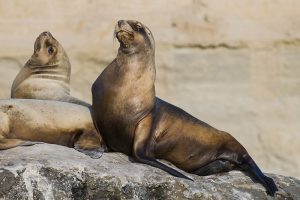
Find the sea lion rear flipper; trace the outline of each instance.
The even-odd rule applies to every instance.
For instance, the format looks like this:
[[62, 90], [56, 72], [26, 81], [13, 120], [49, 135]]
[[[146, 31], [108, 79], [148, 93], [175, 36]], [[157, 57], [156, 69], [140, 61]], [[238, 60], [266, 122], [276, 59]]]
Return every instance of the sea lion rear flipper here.
[[36, 144], [40, 144], [44, 142], [42, 142], [26, 141], [18, 139], [11, 139], [4, 138], [0, 139], [0, 150], [4, 150], [12, 148], [19, 146], [31, 146]]
[[242, 162], [239, 166], [244, 170], [251, 175], [251, 177], [258, 181], [259, 182], [267, 189], [267, 193], [272, 196], [274, 196], [275, 192], [279, 190], [278, 189], [272, 178], [270, 178], [264, 175], [262, 171], [259, 168], [251, 157], [248, 154], [244, 156]]

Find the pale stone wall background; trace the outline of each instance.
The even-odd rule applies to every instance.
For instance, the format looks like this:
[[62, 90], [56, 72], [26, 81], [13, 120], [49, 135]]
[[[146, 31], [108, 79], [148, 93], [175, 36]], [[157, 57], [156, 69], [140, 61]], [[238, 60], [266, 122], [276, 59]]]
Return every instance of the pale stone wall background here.
[[0, 0], [0, 98], [9, 98], [11, 84], [18, 71], [32, 54], [34, 41], [41, 31], [49, 30], [57, 38], [67, 51], [72, 64], [72, 94], [91, 103], [91, 85], [100, 72], [115, 57], [118, 45], [118, 41], [113, 41], [113, 30], [117, 19], [137, 19], [147, 25], [152, 31], [156, 39], [157, 75], [156, 88], [158, 96], [184, 109], [200, 119], [218, 128], [229, 132], [241, 142], [264, 171], [300, 177], [300, 0], [183, 0], [169, 1], [163, 0], [141, 1], [106, 1], [102, 0], [42, 1]]

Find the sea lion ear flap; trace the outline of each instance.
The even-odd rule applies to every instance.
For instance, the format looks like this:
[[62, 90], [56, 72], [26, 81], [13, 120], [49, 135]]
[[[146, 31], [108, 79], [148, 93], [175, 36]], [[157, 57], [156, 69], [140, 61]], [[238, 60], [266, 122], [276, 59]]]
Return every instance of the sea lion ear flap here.
[[154, 48], [155, 46], [155, 41], [152, 33], [150, 29], [146, 26], [144, 26], [145, 30], [145, 32], [146, 32], [148, 36], [150, 41], [151, 41], [151, 44]]

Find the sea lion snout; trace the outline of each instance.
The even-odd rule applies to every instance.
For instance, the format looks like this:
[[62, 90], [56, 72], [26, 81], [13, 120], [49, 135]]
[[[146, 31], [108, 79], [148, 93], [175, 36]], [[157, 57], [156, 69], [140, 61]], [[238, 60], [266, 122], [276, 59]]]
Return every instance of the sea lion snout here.
[[118, 34], [124, 32], [130, 35], [133, 35], [133, 30], [129, 23], [127, 21], [123, 20], [119, 20], [116, 25], [115, 30], [116, 36], [118, 36]]
[[125, 25], [125, 20], [119, 20], [117, 23], [120, 28], [124, 23]]
[[119, 20], [117, 23], [117, 27], [121, 29], [128, 28], [126, 29], [131, 29], [132, 32], [132, 28], [128, 22], [131, 20]]
[[45, 31], [40, 35], [43, 35], [47, 37], [53, 37], [51, 33], [49, 31]]
[[138, 31], [138, 29], [142, 28], [143, 26], [140, 22], [133, 20], [119, 20], [117, 23], [116, 27], [120, 29], [121, 30], [127, 31], [131, 32]]
[[48, 40], [49, 39], [53, 40], [54, 38], [50, 32], [49, 31], [45, 31], [43, 32], [38, 36], [37, 40], [38, 40], [42, 43], [44, 41]]
[[37, 38], [34, 45], [34, 53], [35, 53], [39, 52], [41, 48], [43, 48], [44, 43], [48, 40], [49, 42], [49, 40], [53, 41], [54, 39], [54, 38], [50, 32], [49, 31], [45, 31], [41, 33]]

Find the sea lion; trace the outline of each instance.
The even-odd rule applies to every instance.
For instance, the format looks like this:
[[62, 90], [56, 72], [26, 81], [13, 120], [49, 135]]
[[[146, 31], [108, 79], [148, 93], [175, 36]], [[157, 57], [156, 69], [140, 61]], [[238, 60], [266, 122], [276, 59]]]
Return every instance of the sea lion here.
[[13, 83], [11, 90], [11, 98], [34, 99], [38, 99], [55, 100], [73, 103], [82, 105], [87, 106], [91, 106], [91, 105], [78, 99], [74, 97], [70, 96], [70, 79], [71, 67], [68, 56], [63, 48], [57, 40], [52, 36], [50, 32], [42, 32], [38, 37], [35, 42], [34, 47], [34, 52], [30, 59], [26, 63], [24, 67], [20, 70]]
[[70, 103], [55, 101], [28, 99], [11, 99], [7, 100], [0, 100], [0, 150], [12, 148], [17, 146], [32, 145], [40, 142], [51, 143], [71, 147], [93, 158], [100, 158], [105, 148], [105, 145], [100, 135], [95, 128], [92, 119], [90, 109], [87, 107]]
[[155, 78], [155, 48], [154, 39], [151, 32], [146, 26], [139, 22], [135, 21], [128, 21], [120, 20], [115, 27], [115, 34], [120, 44], [117, 56], [104, 70], [96, 80], [92, 87], [93, 101], [92, 105], [94, 112], [94, 120], [106, 144], [114, 151], [118, 151], [132, 156], [139, 162], [151, 165], [162, 169], [176, 176], [186, 178], [186, 176], [156, 160], [157, 159], [163, 159], [169, 161], [184, 171], [200, 175], [208, 175], [238, 169], [248, 172], [250, 176], [257, 180], [266, 188], [268, 193], [272, 196], [278, 190], [273, 180], [263, 174], [242, 145], [228, 133], [216, 129], [192, 116], [179, 108], [172, 105], [156, 97], [154, 84]]

